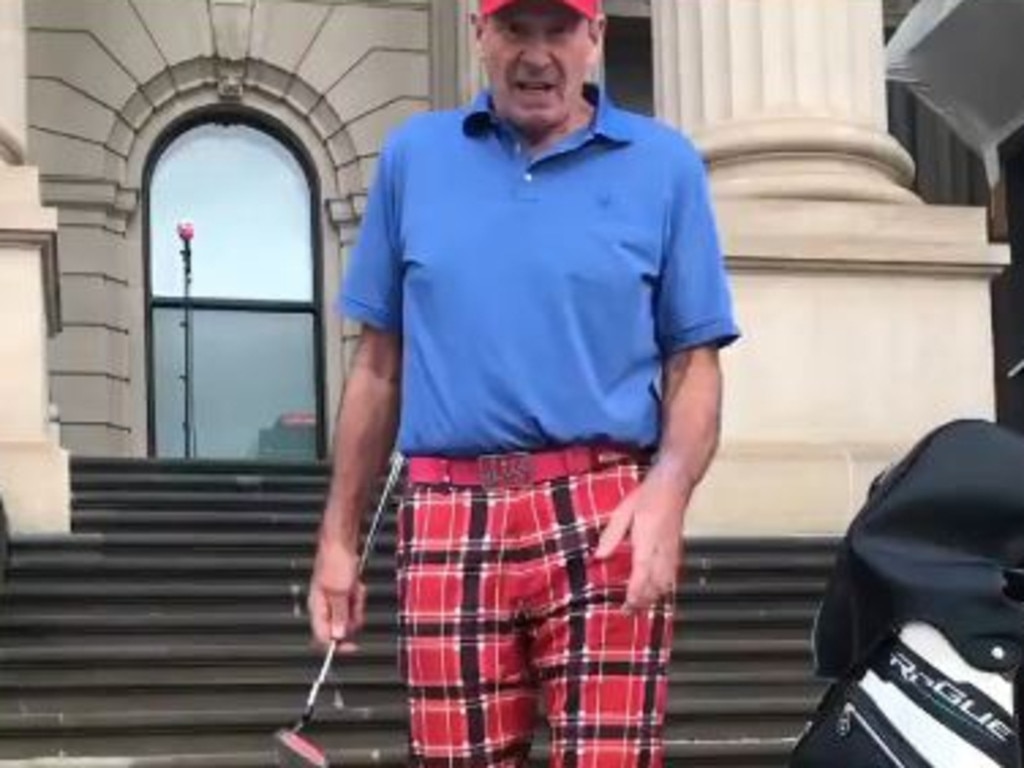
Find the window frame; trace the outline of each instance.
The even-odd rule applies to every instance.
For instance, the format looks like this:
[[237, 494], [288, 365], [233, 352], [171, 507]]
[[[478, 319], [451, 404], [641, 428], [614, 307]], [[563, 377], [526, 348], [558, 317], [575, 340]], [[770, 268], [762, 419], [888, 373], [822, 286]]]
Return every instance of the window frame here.
[[[152, 281], [151, 191], [154, 173], [165, 152], [176, 140], [189, 131], [207, 124], [239, 125], [260, 131], [281, 144], [293, 156], [305, 176], [309, 193], [310, 235], [309, 256], [312, 260], [312, 295], [310, 301], [205, 298], [192, 298], [189, 303], [194, 310], [258, 312], [262, 314], [310, 314], [313, 326], [314, 402], [316, 421], [316, 443], [314, 460], [323, 460], [327, 452], [325, 337], [323, 295], [324, 271], [320, 210], [321, 190], [314, 163], [301, 144], [285, 126], [271, 117], [240, 105], [211, 105], [185, 115], [168, 126], [150, 150], [143, 173], [142, 210], [146, 395], [147, 455], [157, 459], [157, 428], [153, 315], [155, 309], [182, 309], [186, 305], [183, 298], [154, 296]], [[262, 461], [233, 457], [228, 461]], [[192, 457], [194, 461], [217, 460]]]

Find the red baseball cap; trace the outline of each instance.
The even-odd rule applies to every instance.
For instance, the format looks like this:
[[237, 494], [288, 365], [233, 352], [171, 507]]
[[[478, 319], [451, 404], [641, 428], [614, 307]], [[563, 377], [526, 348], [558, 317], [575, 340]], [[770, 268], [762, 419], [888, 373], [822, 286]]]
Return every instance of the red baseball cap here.
[[[553, 0], [574, 10], [588, 18], [593, 19], [597, 16], [599, 12], [600, 0]], [[516, 0], [480, 0], [480, 11], [482, 15], [490, 15], [518, 1]]]

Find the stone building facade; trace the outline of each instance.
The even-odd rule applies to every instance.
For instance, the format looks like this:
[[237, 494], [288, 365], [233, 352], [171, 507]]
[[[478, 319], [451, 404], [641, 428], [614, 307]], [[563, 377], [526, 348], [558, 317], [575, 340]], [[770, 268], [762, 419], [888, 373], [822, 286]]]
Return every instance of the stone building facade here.
[[[194, 338], [194, 409], [200, 458], [250, 459], [325, 455], [354, 330], [337, 321], [332, 305], [386, 132], [415, 111], [460, 104], [482, 85], [467, 20], [469, 0], [0, 0], [0, 316], [9, 332], [0, 345], [0, 488], [18, 530], [67, 528], [67, 455], [180, 457], [189, 438], [178, 434], [180, 327], [188, 304]], [[722, 452], [696, 503], [691, 532], [745, 534], [834, 532], [850, 518], [872, 476], [929, 428], [948, 418], [994, 414], [989, 281], [1008, 259], [1004, 249], [990, 243], [985, 208], [926, 204], [914, 190], [914, 161], [889, 132], [884, 69], [884, 36], [912, 3], [874, 0], [606, 0], [612, 24], [602, 77], [618, 99], [689, 132], [707, 158], [745, 339], [725, 356], [727, 386]], [[204, 152], [231, 145], [240, 155], [192, 197], [208, 221], [219, 209], [210, 188], [254, 203], [222, 212], [192, 243], [197, 295], [185, 298], [175, 276], [179, 243], [168, 217], [183, 206], [169, 178], [201, 178]], [[279, 265], [267, 251], [277, 234], [278, 212], [284, 222], [304, 221]], [[236, 234], [240, 247], [214, 254], [205, 231]], [[288, 396], [261, 386], [288, 379]], [[219, 279], [203, 272], [220, 257]], [[239, 440], [215, 443], [238, 427]], [[226, 274], [249, 286], [236, 292]]]

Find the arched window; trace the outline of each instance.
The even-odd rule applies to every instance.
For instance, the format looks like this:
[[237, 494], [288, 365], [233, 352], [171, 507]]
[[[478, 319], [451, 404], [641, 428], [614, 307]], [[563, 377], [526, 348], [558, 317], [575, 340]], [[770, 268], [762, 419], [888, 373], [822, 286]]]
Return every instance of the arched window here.
[[[189, 126], [166, 143], [151, 168], [148, 187], [148, 286], [150, 450], [155, 456], [230, 459], [309, 459], [321, 454], [323, 442], [319, 316], [312, 185], [301, 161], [281, 140], [252, 124], [218, 121]], [[176, 229], [179, 221], [192, 221], [195, 232], [188, 259]], [[191, 280], [186, 284], [186, 261], [191, 261]]]

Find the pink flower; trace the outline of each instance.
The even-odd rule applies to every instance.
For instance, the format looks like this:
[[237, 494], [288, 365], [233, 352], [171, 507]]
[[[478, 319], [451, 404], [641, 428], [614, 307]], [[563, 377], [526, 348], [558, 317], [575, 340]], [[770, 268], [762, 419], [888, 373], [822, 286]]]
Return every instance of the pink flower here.
[[194, 226], [192, 222], [188, 221], [180, 221], [177, 226], [177, 234], [184, 242], [191, 242], [194, 236]]

